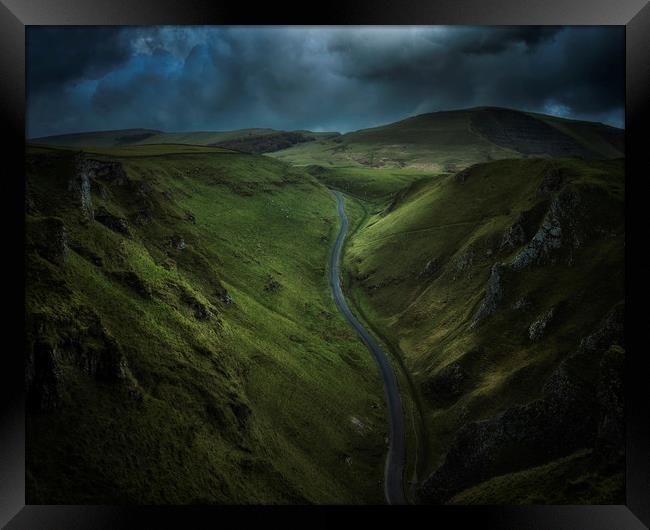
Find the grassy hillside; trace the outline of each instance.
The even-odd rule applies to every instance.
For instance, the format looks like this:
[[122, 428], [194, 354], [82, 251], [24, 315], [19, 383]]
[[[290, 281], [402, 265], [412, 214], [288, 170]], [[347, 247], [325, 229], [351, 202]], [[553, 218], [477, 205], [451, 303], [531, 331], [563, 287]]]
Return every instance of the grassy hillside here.
[[499, 159], [533, 156], [578, 156], [584, 158], [617, 158], [623, 155], [623, 131], [600, 124], [568, 120], [506, 109], [481, 107], [472, 109], [424, 114], [380, 127], [352, 132], [341, 136], [294, 146], [274, 153], [274, 157], [299, 165], [315, 164], [325, 166], [407, 167], [434, 172], [460, 170], [474, 163]]
[[[419, 391], [427, 432], [427, 476], [420, 493], [422, 502], [590, 502], [608, 502], [622, 498], [622, 411], [620, 388], [622, 364], [622, 311], [624, 271], [623, 160], [593, 161], [533, 158], [482, 163], [455, 174], [418, 179], [391, 196], [393, 200], [376, 200], [368, 206], [373, 213], [349, 245], [346, 256], [351, 292], [362, 312], [399, 349]], [[581, 485], [571, 489], [561, 485], [568, 480]]]
[[64, 147], [114, 147], [159, 144], [180, 144], [206, 146], [221, 146], [242, 152], [261, 153], [273, 151], [286, 148], [294, 144], [337, 136], [339, 133], [329, 133], [305, 131], [294, 131], [288, 132], [265, 128], [251, 128], [231, 131], [170, 133], [161, 131], [141, 129], [135, 129], [112, 131], [105, 131], [60, 135], [32, 139], [31, 143], [36, 144]]
[[407, 168], [390, 168], [380, 169], [361, 167], [325, 167], [317, 165], [312, 165], [304, 168], [306, 172], [317, 179], [328, 187], [340, 190], [353, 197], [372, 203], [384, 200], [389, 200], [402, 189], [417, 181], [432, 178], [431, 174], [425, 171]]
[[381, 482], [387, 425], [380, 379], [373, 361], [334, 307], [326, 279], [327, 257], [337, 225], [334, 201], [329, 192], [310, 175], [271, 159], [217, 149], [156, 145], [79, 151], [34, 147], [27, 151], [27, 210], [26, 291], [28, 413], [27, 422], [27, 501], [31, 503], [382, 503]]
[[27, 266], [28, 503], [381, 503], [387, 424], [381, 380], [371, 356], [335, 309], [327, 281], [327, 258], [338, 223], [330, 186], [345, 193], [350, 226], [342, 267], [346, 294], [357, 315], [394, 355], [408, 426], [406, 484], [415, 477], [416, 500], [425, 503], [621, 503], [623, 498], [624, 224], [623, 131], [602, 125], [504, 109], [480, 108], [421, 115], [385, 126], [342, 135], [250, 129], [223, 133], [164, 133], [144, 130], [116, 131], [45, 139], [64, 147], [31, 146], [27, 154]]

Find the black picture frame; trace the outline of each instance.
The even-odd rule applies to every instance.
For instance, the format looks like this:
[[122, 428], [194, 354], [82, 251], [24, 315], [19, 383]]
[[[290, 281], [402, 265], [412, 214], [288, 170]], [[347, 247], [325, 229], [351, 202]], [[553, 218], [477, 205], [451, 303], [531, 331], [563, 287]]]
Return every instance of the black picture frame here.
[[[471, 0], [415, 1], [358, 0], [347, 3], [301, 3], [282, 8], [276, 3], [256, 4], [218, 2], [203, 0], [0, 0], [0, 72], [2, 76], [0, 106], [6, 138], [3, 142], [2, 215], [3, 264], [8, 267], [3, 291], [6, 308], [3, 351], [0, 361], [1, 386], [0, 417], [0, 523], [10, 529], [78, 529], [179, 527], [188, 528], [225, 524], [224, 514], [235, 511], [239, 523], [271, 524], [269, 517], [303, 514], [310, 523], [327, 521], [334, 516], [350, 517], [349, 508], [341, 510], [319, 507], [265, 510], [264, 519], [260, 519], [262, 507], [185, 507], [47, 506], [25, 505], [25, 445], [23, 338], [24, 275], [23, 258], [24, 203], [23, 170], [25, 139], [25, 27], [31, 25], [151, 25], [167, 24], [264, 25], [451, 24], [474, 25], [622, 25], [626, 27], [626, 277], [626, 305], [630, 308], [630, 215], [633, 197], [644, 177], [644, 139], [649, 137], [650, 37], [650, 7], [646, 0]], [[641, 529], [650, 524], [650, 420], [646, 404], [650, 402], [644, 350], [630, 345], [628, 323], [626, 327], [626, 505], [609, 506], [457, 506], [378, 508], [383, 523], [411, 524], [403, 518], [416, 516], [427, 525], [483, 528], [565, 530], [592, 529]]]

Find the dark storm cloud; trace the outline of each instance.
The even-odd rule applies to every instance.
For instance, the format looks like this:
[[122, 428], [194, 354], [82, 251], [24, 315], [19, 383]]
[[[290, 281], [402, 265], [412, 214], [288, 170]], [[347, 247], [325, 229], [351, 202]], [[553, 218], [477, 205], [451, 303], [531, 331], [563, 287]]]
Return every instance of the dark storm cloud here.
[[512, 47], [523, 45], [528, 53], [532, 53], [541, 44], [548, 40], [552, 39], [555, 34], [559, 32], [562, 28], [554, 27], [514, 27], [495, 30], [496, 31], [486, 32], [479, 28], [471, 32], [465, 43], [459, 48], [464, 52], [472, 54], [492, 54], [502, 52]]
[[624, 94], [624, 31], [618, 27], [496, 27], [226, 28], [211, 27], [156, 27], [148, 28], [32, 28], [28, 35], [28, 129], [30, 137], [74, 131], [142, 127], [170, 130], [221, 130], [248, 127], [271, 127], [279, 129], [349, 130], [378, 125], [418, 113], [482, 105], [504, 106], [622, 125]]
[[28, 43], [27, 66], [29, 70], [28, 78], [32, 86], [38, 89], [47, 88], [51, 85], [62, 84], [84, 78], [89, 79], [97, 79], [127, 61], [131, 54], [131, 43], [128, 35], [123, 29], [116, 27], [76, 27], [44, 28], [33, 26], [27, 29]]

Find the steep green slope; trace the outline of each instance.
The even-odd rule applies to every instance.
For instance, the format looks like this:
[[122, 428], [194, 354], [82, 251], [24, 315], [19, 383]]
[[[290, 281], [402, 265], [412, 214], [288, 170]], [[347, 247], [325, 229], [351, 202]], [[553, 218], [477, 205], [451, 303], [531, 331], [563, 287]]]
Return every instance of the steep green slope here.
[[27, 212], [26, 287], [28, 416], [27, 421], [27, 500], [31, 503], [356, 503], [381, 502], [386, 423], [381, 383], [373, 361], [334, 307], [326, 277], [327, 257], [337, 224], [333, 196], [310, 176], [271, 159], [208, 148], [146, 146], [78, 151], [35, 147], [27, 150]]
[[361, 167], [325, 167], [317, 165], [311, 165], [304, 168], [307, 173], [313, 176], [328, 187], [340, 190], [351, 196], [372, 202], [384, 200], [388, 200], [401, 190], [417, 181], [431, 178], [431, 174], [421, 170], [406, 168], [387, 168], [381, 169]]
[[[582, 502], [622, 498], [622, 407], [621, 402], [622, 312], [624, 269], [623, 160], [532, 159], [485, 162], [458, 173], [417, 180], [387, 200], [373, 202], [373, 214], [351, 242], [345, 257], [352, 292], [362, 312], [399, 348], [420, 395], [427, 433], [428, 478], [422, 483], [422, 502], [522, 502], [533, 497], [538, 502]], [[579, 465], [553, 464], [552, 473], [543, 467], [581, 450], [588, 451]], [[529, 470], [529, 475], [505, 478], [467, 494], [461, 492], [491, 478]], [[592, 489], [560, 487], [567, 480], [590, 482]], [[589, 458], [593, 476], [580, 478]], [[519, 490], [507, 490], [505, 484], [527, 484]]]
[[568, 120], [502, 108], [480, 107], [472, 109], [439, 112], [420, 115], [380, 127], [352, 132], [338, 137], [298, 145], [273, 153], [275, 157], [299, 165], [315, 164], [325, 166], [408, 167], [435, 172], [456, 171], [474, 163], [498, 159], [532, 156], [573, 156], [585, 158], [617, 158], [623, 155], [623, 131], [600, 124]]

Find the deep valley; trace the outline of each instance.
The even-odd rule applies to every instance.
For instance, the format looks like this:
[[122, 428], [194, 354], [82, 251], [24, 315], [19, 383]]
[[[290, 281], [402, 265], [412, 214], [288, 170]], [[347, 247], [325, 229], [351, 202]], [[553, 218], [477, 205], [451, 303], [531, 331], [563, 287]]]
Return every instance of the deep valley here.
[[625, 198], [623, 131], [609, 126], [492, 107], [423, 114], [384, 126], [347, 133], [251, 129], [224, 132], [170, 133], [145, 129], [64, 135], [31, 140], [26, 153], [26, 262], [27, 502], [35, 504], [377, 504], [385, 502], [384, 469], [389, 443], [389, 415], [378, 363], [335, 304], [330, 283], [330, 256], [341, 225], [334, 191], [340, 194], [349, 223], [340, 261], [340, 280], [349, 309], [387, 355], [400, 390], [405, 450], [402, 481], [407, 502], [430, 504], [618, 504], [624, 500], [623, 414]]

